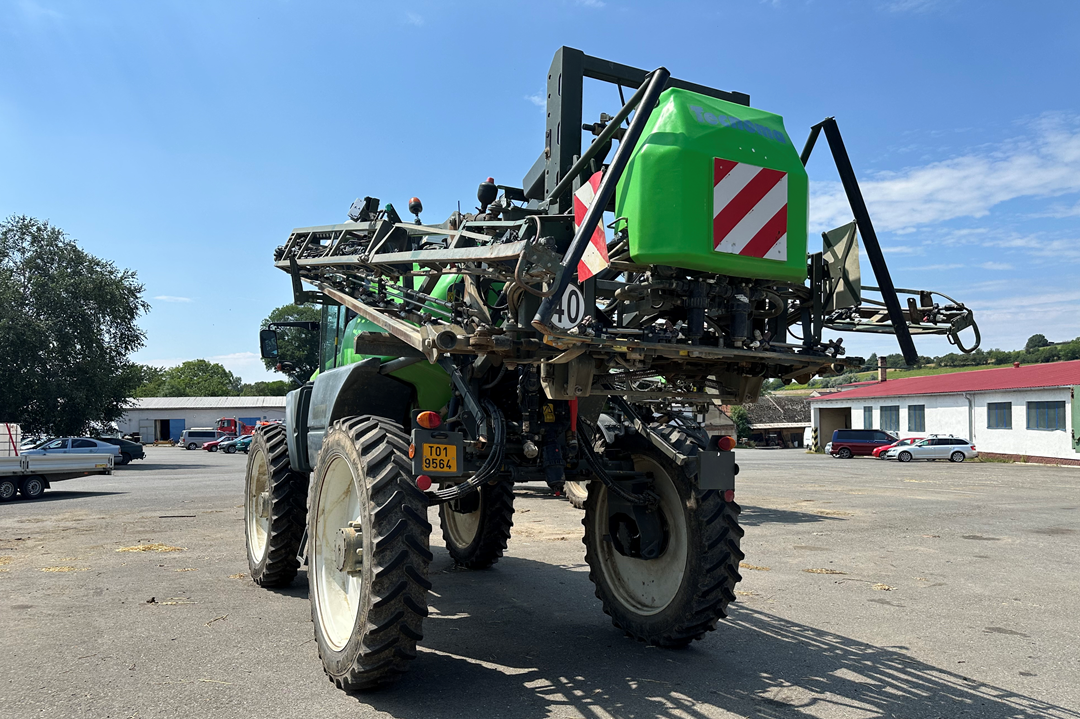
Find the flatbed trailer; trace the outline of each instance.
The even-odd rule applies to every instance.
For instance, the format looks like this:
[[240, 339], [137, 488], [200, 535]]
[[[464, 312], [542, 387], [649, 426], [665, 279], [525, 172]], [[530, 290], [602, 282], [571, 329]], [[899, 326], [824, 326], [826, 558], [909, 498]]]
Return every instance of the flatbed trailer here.
[[113, 455], [84, 453], [82, 454], [25, 455], [10, 457], [0, 457], [0, 502], [7, 501], [15, 498], [16, 493], [21, 493], [25, 499], [37, 499], [54, 482], [95, 475], [112, 475], [114, 464]]

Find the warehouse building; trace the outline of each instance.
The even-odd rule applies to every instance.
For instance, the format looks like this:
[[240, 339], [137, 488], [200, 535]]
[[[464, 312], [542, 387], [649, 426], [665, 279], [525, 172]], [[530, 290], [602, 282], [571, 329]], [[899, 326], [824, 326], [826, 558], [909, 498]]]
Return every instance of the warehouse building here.
[[1074, 426], [1077, 408], [1075, 390], [1080, 384], [1080, 361], [1070, 361], [899, 379], [866, 383], [845, 391], [810, 398], [812, 422], [821, 443], [828, 442], [834, 430], [848, 428], [885, 430], [901, 437], [947, 434], [970, 440], [981, 454], [1034, 462], [1080, 464]]
[[285, 416], [285, 397], [153, 397], [136, 399], [133, 406], [116, 422], [121, 434], [139, 434], [141, 442], [166, 441], [178, 441], [184, 429], [214, 427], [220, 418], [236, 418], [245, 424], [252, 425], [259, 421], [270, 420], [283, 420]]

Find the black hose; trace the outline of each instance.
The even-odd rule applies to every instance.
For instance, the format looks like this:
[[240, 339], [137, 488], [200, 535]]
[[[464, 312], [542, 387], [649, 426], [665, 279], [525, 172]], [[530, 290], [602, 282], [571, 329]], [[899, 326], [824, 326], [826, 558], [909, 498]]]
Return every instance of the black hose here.
[[[593, 473], [610, 491], [629, 503], [639, 505], [655, 505], [658, 499], [655, 494], [651, 493], [636, 494], [625, 490], [607, 473], [600, 460], [594, 453], [592, 448], [593, 438], [590, 428], [581, 434], [584, 434], [583, 451], [586, 462]], [[584, 421], [579, 421], [579, 429], [589, 427], [588, 423]]]
[[502, 414], [496, 405], [489, 400], [485, 400], [484, 405], [489, 414], [492, 427], [492, 449], [482, 466], [470, 479], [447, 488], [426, 493], [431, 503], [440, 504], [457, 499], [477, 490], [483, 484], [491, 480], [500, 471], [505, 451], [505, 423]]

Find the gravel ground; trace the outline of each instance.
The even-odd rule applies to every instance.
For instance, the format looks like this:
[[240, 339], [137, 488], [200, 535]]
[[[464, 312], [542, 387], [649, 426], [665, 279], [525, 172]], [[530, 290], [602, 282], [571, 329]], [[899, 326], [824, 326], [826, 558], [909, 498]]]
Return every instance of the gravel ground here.
[[[745, 566], [730, 620], [686, 651], [642, 647], [613, 628], [594, 597], [583, 558], [581, 513], [533, 485], [519, 487], [513, 536], [507, 556], [489, 572], [458, 571], [440, 546], [434, 547], [432, 611], [419, 657], [402, 683], [377, 693], [348, 697], [325, 680], [313, 640], [304, 572], [288, 590], [264, 591], [247, 579], [241, 507], [245, 456], [148, 447], [147, 458], [112, 475], [59, 482], [41, 501], [0, 504], [0, 701], [0, 717], [402, 717], [882, 717], [1074, 717], [1080, 719], [1079, 603], [1080, 469], [1006, 464], [889, 463], [865, 459], [842, 461], [790, 450], [740, 450], [739, 500], [743, 506]], [[118, 551], [151, 542], [176, 551]]]

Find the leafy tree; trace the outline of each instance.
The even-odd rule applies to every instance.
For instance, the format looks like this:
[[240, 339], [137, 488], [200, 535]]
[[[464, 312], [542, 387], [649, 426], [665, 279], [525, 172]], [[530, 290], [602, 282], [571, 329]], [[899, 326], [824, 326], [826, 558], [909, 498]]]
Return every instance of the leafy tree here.
[[902, 354], [898, 353], [886, 355], [886, 363], [888, 368], [899, 369], [905, 368], [908, 366]]
[[736, 405], [731, 408], [730, 416], [735, 425], [738, 439], [744, 439], [751, 437], [751, 426], [746, 408], [740, 405]]
[[139, 379], [138, 386], [134, 394], [135, 397], [146, 397], [161, 396], [166, 370], [162, 368], [149, 365], [135, 365], [133, 371], [137, 373]]
[[872, 353], [866, 361], [862, 367], [862, 369], [866, 371], [873, 370], [877, 369], [878, 365], [878, 356], [876, 353]]
[[248, 384], [246, 383], [241, 386], [240, 396], [283, 396], [296, 387], [291, 382], [284, 380], [278, 381], [261, 381]]
[[[278, 361], [287, 361], [294, 364], [297, 376], [306, 379], [318, 369], [318, 333], [303, 329], [287, 327], [278, 330]], [[288, 304], [274, 309], [259, 327], [264, 330], [271, 322], [296, 321], [318, 322], [320, 318], [320, 311], [315, 305], [304, 305]], [[276, 361], [263, 359], [267, 370], [274, 370]]]
[[104, 425], [120, 417], [142, 376], [128, 356], [145, 344], [145, 335], [136, 322], [149, 308], [136, 274], [85, 252], [59, 228], [28, 216], [11, 216], [0, 223], [0, 359], [0, 419], [20, 423], [25, 431], [63, 435], [80, 434], [93, 425]]
[[200, 396], [239, 396], [241, 387], [241, 379], [230, 372], [222, 365], [202, 359], [186, 361], [181, 365], [164, 370], [159, 381], [154, 381], [139, 388], [138, 396], [145, 397], [152, 396], [175, 397]]
[[1025, 351], [1029, 351], [1035, 349], [1049, 346], [1051, 344], [1043, 334], [1035, 334], [1028, 338], [1024, 348]]

